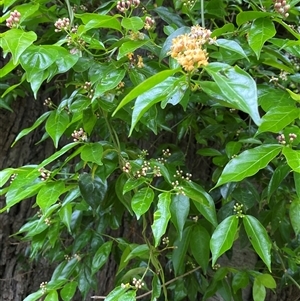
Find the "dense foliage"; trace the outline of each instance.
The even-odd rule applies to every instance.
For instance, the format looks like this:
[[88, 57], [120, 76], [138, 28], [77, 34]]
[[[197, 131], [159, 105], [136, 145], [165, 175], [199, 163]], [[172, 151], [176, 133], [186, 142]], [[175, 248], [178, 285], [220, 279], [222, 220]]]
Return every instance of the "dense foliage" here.
[[[35, 198], [36, 215], [26, 222], [15, 237], [30, 242], [30, 259], [38, 261], [41, 256], [56, 264], [52, 278], [24, 300], [33, 301], [44, 296], [46, 301], [71, 300], [78, 289], [84, 297], [92, 290], [97, 292], [97, 277], [109, 259], [116, 260], [115, 287], [104, 300], [134, 300], [142, 294], [153, 300], [196, 300], [201, 295], [204, 300], [218, 293], [226, 300], [242, 300], [242, 289], [251, 284], [254, 301], [265, 300], [266, 290], [295, 285], [300, 289], [300, 188], [299, 71], [300, 62], [299, 1], [270, 0], [236, 1], [225, 0], [193, 1], [118, 1], [82, 2], [78, 0], [61, 2], [4, 0], [0, 44], [7, 62], [1, 70], [1, 107], [8, 110], [14, 98], [32, 95], [41, 102], [40, 89], [47, 98], [43, 101], [48, 110], [36, 120], [32, 126], [20, 132], [14, 143], [38, 128], [45, 129], [41, 141], [51, 138], [57, 151], [38, 164], [5, 169], [0, 172], [0, 193], [6, 197], [6, 204], [1, 213], [31, 197]], [[240, 248], [253, 249], [258, 258], [252, 267], [219, 264], [220, 257], [229, 257], [235, 243]], [[117, 229], [131, 226], [139, 239], [132, 242], [125, 232], [120, 238]]]

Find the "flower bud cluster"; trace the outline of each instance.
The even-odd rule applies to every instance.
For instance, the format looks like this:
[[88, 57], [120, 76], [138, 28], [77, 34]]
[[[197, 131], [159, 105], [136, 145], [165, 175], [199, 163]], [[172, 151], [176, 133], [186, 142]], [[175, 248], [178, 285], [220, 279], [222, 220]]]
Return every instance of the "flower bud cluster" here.
[[276, 11], [284, 17], [287, 18], [289, 15], [288, 10], [289, 12], [290, 6], [291, 5], [287, 4], [287, 1], [285, 0], [273, 0], [274, 4], [274, 8], [275, 10]]
[[65, 260], [69, 261], [74, 258], [78, 260], [76, 261], [80, 261], [81, 260], [81, 256], [76, 253], [74, 255], [70, 256], [66, 254], [64, 256]]
[[[286, 145], [287, 144], [286, 139], [284, 134], [279, 134], [276, 138], [280, 144]], [[289, 143], [293, 143], [296, 138], [297, 138], [297, 135], [294, 133], [289, 133]]]
[[187, 34], [176, 36], [172, 41], [172, 45], [169, 53], [171, 57], [177, 60], [179, 64], [183, 67], [185, 71], [190, 72], [208, 64], [208, 54], [205, 49], [202, 48], [204, 44], [213, 44], [215, 41], [215, 39], [211, 38], [211, 31], [207, 29], [203, 28], [198, 25], [191, 27], [191, 32]]
[[244, 217], [243, 210], [243, 204], [236, 203], [233, 207], [233, 209], [235, 213], [237, 218], [242, 218]]
[[132, 167], [131, 166], [130, 162], [128, 160], [122, 168], [123, 172], [128, 173], [130, 172]]
[[162, 244], [164, 245], [168, 245], [169, 243], [169, 238], [168, 237], [164, 237], [162, 240]]
[[196, 1], [194, 0], [186, 0], [188, 1], [184, 1], [183, 5], [189, 8], [189, 9], [193, 7], [194, 6]]
[[75, 130], [74, 131], [72, 134], [73, 140], [75, 142], [79, 141], [80, 142], [86, 142], [87, 140], [87, 135], [85, 131], [81, 128], [80, 127], [79, 131]]
[[143, 68], [144, 66], [143, 57], [139, 55], [138, 54], [135, 58], [134, 53], [128, 53], [127, 56], [128, 60], [129, 59], [131, 66], [132, 67], [137, 66], [139, 68]]
[[180, 186], [180, 184], [178, 180], [175, 180], [177, 181], [171, 183], [173, 187], [173, 189], [177, 191], [176, 193], [177, 195], [182, 194], [180, 195], [185, 195], [185, 194], [184, 190], [182, 186]]
[[150, 162], [146, 161], [144, 161], [140, 170], [139, 170], [133, 175], [138, 178], [139, 178], [143, 176], [145, 176], [143, 177], [147, 176], [148, 171], [151, 171]]
[[87, 91], [88, 93], [88, 98], [92, 99], [94, 95], [94, 91], [95, 93], [94, 89], [91, 88], [91, 82], [85, 82], [83, 86], [83, 89]]
[[138, 289], [142, 288], [144, 285], [144, 284], [141, 279], [139, 279], [133, 278], [132, 282], [134, 286]]
[[56, 26], [55, 32], [67, 31], [68, 30], [70, 26], [70, 22], [69, 18], [64, 17], [63, 19], [59, 18], [54, 24], [55, 28]]
[[146, 16], [144, 23], [144, 29], [149, 30], [154, 26], [155, 22], [155, 20], [148, 16]]
[[10, 13], [10, 15], [6, 21], [6, 26], [9, 28], [16, 28], [18, 25], [20, 21], [21, 13], [16, 10], [14, 10], [14, 11]]
[[51, 219], [50, 218], [46, 218], [44, 221], [47, 226], [50, 226], [51, 224]]
[[130, 9], [131, 8], [137, 8], [140, 4], [140, 0], [130, 0], [126, 1], [118, 1], [117, 3], [117, 7], [116, 5], [117, 10], [118, 10], [123, 13], [124, 12]]
[[177, 170], [175, 175], [174, 176], [175, 178], [179, 178], [183, 180], [187, 180], [187, 181], [191, 182], [190, 177], [191, 179], [192, 175], [193, 174], [187, 173], [184, 175], [183, 176], [183, 171], [181, 170]]
[[17, 174], [12, 174], [10, 177], [10, 184], [14, 181], [17, 176]]
[[43, 168], [41, 168], [37, 170], [40, 172], [40, 178], [42, 181], [46, 181], [51, 175], [51, 172]]
[[50, 97], [49, 97], [45, 99], [43, 105], [48, 107], [52, 107], [53, 105], [53, 103]]
[[46, 287], [48, 283], [49, 282], [43, 282], [40, 284], [40, 288], [43, 294], [45, 294], [47, 292], [47, 288]]
[[158, 158], [157, 161], [162, 164], [166, 163], [168, 158], [172, 155], [169, 149], [164, 150], [163, 148], [162, 152], [163, 156], [162, 158]]

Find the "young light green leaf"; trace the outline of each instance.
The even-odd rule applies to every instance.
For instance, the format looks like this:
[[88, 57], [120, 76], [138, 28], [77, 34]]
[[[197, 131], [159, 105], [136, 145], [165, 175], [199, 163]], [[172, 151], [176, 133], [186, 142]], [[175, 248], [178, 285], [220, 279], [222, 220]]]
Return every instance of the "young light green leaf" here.
[[294, 150], [288, 147], [283, 147], [282, 152], [286, 159], [288, 164], [294, 172], [300, 173], [300, 151], [298, 150]]
[[277, 285], [276, 286], [276, 282], [274, 278], [269, 274], [261, 274], [257, 276], [256, 277], [256, 278], [261, 284], [267, 288], [274, 289], [275, 289]]
[[300, 103], [300, 95], [295, 93], [289, 89], [286, 88], [286, 90], [289, 94], [293, 100], [298, 101], [296, 102]]
[[37, 35], [32, 31], [28, 32], [24, 32], [24, 31], [20, 29], [15, 28], [7, 31], [1, 34], [0, 35], [0, 45], [2, 49], [3, 47], [4, 54], [11, 53], [13, 58], [13, 62], [16, 66], [20, 57], [25, 50], [36, 41], [37, 37]]
[[252, 289], [253, 299], [255, 301], [265, 301], [266, 294], [266, 290], [263, 284], [256, 278], [255, 277]]
[[280, 152], [282, 148], [282, 145], [265, 144], [245, 151], [236, 157], [229, 161], [229, 162], [225, 167], [215, 187], [217, 187], [230, 182], [236, 182], [240, 181], [257, 173], [261, 169], [266, 167], [272, 159], [274, 159]]
[[35, 301], [41, 298], [44, 294], [45, 293], [41, 291], [43, 290], [39, 290], [39, 291], [33, 293], [26, 297], [23, 301]]
[[132, 30], [132, 31], [136, 32], [140, 30], [144, 27], [144, 23], [142, 19], [140, 17], [134, 16], [132, 17], [124, 17], [121, 22], [121, 26], [126, 29], [128, 30]]
[[274, 25], [270, 18], [260, 18], [255, 20], [254, 20], [251, 26], [248, 36], [248, 41], [249, 45], [255, 53], [257, 57], [257, 59], [259, 59], [262, 47], [267, 40], [271, 38], [276, 34], [276, 30]]
[[117, 60], [119, 60], [123, 57], [130, 53], [132, 53], [137, 49], [142, 47], [149, 43], [149, 40], [145, 39], [147, 40], [141, 40], [129, 41], [122, 43], [121, 47], [119, 48], [119, 52], [117, 58]]
[[44, 300], [45, 301], [56, 301], [60, 300], [58, 298], [58, 294], [56, 290], [53, 290], [49, 292]]
[[166, 192], [159, 194], [159, 198], [157, 206], [157, 210], [154, 213], [154, 219], [153, 223], [151, 227], [155, 242], [155, 248], [159, 245], [161, 237], [165, 234], [169, 220], [170, 220], [171, 216], [170, 210], [171, 196], [170, 192]]
[[14, 172], [14, 169], [12, 168], [9, 168], [5, 169], [1, 171], [0, 172], [0, 188], [9, 180], [11, 176]]
[[236, 21], [238, 26], [242, 26], [241, 25], [250, 21], [255, 20], [260, 18], [273, 17], [273, 14], [269, 12], [255, 11], [241, 11], [237, 16]]
[[65, 285], [64, 286], [60, 292], [60, 295], [63, 300], [64, 301], [71, 301], [76, 291], [77, 285], [78, 285], [77, 282], [73, 281], [71, 282], [70, 282]]
[[134, 88], [123, 98], [118, 106], [111, 116], [113, 116], [124, 106], [137, 97], [155, 86], [163, 81], [170, 76], [171, 76], [176, 73], [179, 69], [175, 69], [171, 70], [165, 70], [158, 73], [152, 76], [144, 81]]
[[149, 187], [145, 187], [141, 189], [136, 193], [135, 194], [132, 199], [131, 204], [132, 209], [136, 215], [136, 216], [138, 220], [141, 216], [141, 215], [148, 211], [152, 203], [154, 198], [154, 194], [153, 190]]
[[294, 106], [281, 106], [279, 107], [274, 107], [267, 111], [267, 112], [262, 118], [262, 122], [258, 130], [258, 134], [260, 133], [270, 131], [268, 132], [278, 133], [288, 125], [298, 118], [300, 113], [298, 108]]
[[120, 286], [115, 287], [110, 293], [109, 293], [105, 299], [105, 301], [119, 301], [119, 297], [120, 298], [125, 295], [126, 289]]
[[200, 265], [204, 272], [206, 272], [208, 266], [210, 253], [210, 247], [209, 249], [210, 241], [210, 236], [207, 230], [199, 224], [198, 223], [193, 226], [193, 227], [191, 231], [190, 244], [191, 251], [197, 263]]
[[179, 240], [183, 239], [182, 238], [183, 229], [189, 213], [190, 207], [190, 201], [188, 197], [184, 195], [180, 194], [176, 195], [178, 194], [172, 196], [172, 200], [170, 206], [171, 217], [171, 221], [175, 227], [178, 233]]
[[99, 143], [87, 143], [89, 144], [85, 144], [80, 154], [82, 160], [88, 162], [97, 163], [95, 164], [101, 165], [103, 164], [102, 161], [103, 148], [101, 144]]
[[93, 275], [100, 270], [102, 266], [106, 263], [110, 254], [112, 246], [112, 241], [107, 241], [99, 248], [93, 258], [92, 263], [92, 275]]
[[236, 238], [237, 231], [238, 227], [238, 222], [239, 220], [237, 216], [233, 215], [226, 218], [220, 223], [214, 231], [211, 238], [210, 243], [210, 249], [212, 253], [212, 266], [214, 266], [218, 258], [228, 250], [232, 247], [233, 243]]
[[248, 113], [256, 124], [260, 125], [261, 121], [258, 110], [257, 95], [257, 91], [256, 84], [252, 77], [246, 72], [237, 66], [233, 67], [227, 64], [214, 62], [204, 68], [212, 77], [219, 88], [221, 92], [226, 99], [233, 107], [237, 108], [242, 111]]
[[58, 147], [58, 143], [60, 138], [67, 128], [69, 124], [69, 116], [67, 112], [65, 111], [57, 112], [59, 111], [52, 111], [48, 119], [47, 119], [45, 127], [47, 132], [52, 139], [56, 148]]
[[253, 247], [256, 252], [267, 266], [270, 272], [271, 272], [271, 250], [272, 244], [267, 232], [263, 225], [254, 217], [249, 215], [247, 215], [243, 217], [243, 224], [246, 231], [248, 237]]
[[295, 233], [295, 235], [298, 235], [300, 232], [300, 199], [297, 199], [293, 200], [290, 206], [289, 212], [289, 216], [290, 218], [291, 224]]
[[58, 201], [59, 197], [64, 191], [65, 185], [63, 181], [57, 181], [53, 182], [50, 182], [45, 184], [40, 190], [37, 195], [36, 202], [43, 212], [44, 212], [52, 205]]

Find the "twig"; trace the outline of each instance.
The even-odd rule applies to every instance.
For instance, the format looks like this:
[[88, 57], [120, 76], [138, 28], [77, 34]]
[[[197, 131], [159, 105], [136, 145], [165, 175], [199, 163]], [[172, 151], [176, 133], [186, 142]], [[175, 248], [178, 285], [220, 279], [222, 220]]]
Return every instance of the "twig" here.
[[[163, 285], [161, 286], [165, 286], [165, 287], [179, 279], [184, 277], [200, 269], [202, 267], [200, 266], [196, 268], [195, 268], [192, 270], [174, 278], [168, 281]], [[151, 294], [153, 290], [151, 290], [143, 294], [136, 297], [136, 299], [140, 299], [146, 296]], [[93, 296], [90, 298], [95, 299], [101, 299], [103, 300], [107, 297], [105, 296]]]

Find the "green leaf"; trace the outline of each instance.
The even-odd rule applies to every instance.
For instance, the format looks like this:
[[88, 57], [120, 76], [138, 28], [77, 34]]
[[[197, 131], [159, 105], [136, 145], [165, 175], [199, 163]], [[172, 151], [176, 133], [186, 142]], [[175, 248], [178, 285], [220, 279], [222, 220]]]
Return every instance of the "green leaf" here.
[[111, 251], [112, 245], [112, 241], [107, 241], [99, 248], [93, 258], [92, 263], [92, 275], [93, 275], [100, 270], [103, 265], [107, 262]]
[[59, 211], [59, 216], [61, 220], [65, 225], [70, 233], [71, 233], [71, 225], [72, 209], [72, 205], [69, 203], [68, 203], [62, 207]]
[[[20, 63], [14, 64], [12, 59], [11, 59], [1, 68], [0, 69], [0, 79], [6, 76], [6, 75], [11, 73], [19, 64]], [[4, 101], [0, 100], [0, 108], [2, 107], [7, 108], [7, 106], [9, 110], [11, 110]], [[1, 39], [0, 42], [1, 44]]]
[[264, 301], [266, 296], [266, 290], [263, 284], [256, 278], [255, 277], [252, 290], [253, 298], [254, 301]]
[[43, 296], [44, 293], [40, 290], [38, 291], [33, 293], [26, 297], [23, 301], [35, 301], [39, 299]]
[[109, 293], [105, 299], [105, 301], [118, 301], [120, 297], [124, 296], [124, 295], [126, 291], [126, 289], [120, 286], [115, 287], [110, 293]]
[[232, 282], [232, 287], [235, 294], [239, 289], [244, 288], [249, 284], [249, 277], [247, 273], [248, 272], [242, 271], [238, 271], [234, 276]]
[[226, 99], [233, 107], [238, 109], [249, 114], [253, 120], [259, 126], [261, 122], [258, 110], [257, 95], [257, 91], [256, 84], [252, 77], [246, 72], [237, 66], [233, 67], [229, 65], [222, 63], [215, 62], [210, 64], [204, 68], [212, 77], [220, 89], [221, 92]]
[[124, 194], [138, 187], [147, 181], [147, 179], [143, 177], [139, 177], [141, 178], [129, 178], [126, 182], [123, 188], [123, 194]]
[[65, 111], [57, 112], [59, 111], [52, 111], [48, 119], [47, 119], [45, 127], [47, 132], [52, 139], [56, 148], [58, 147], [58, 143], [60, 138], [63, 134], [67, 128], [69, 124], [69, 116], [67, 112]]
[[296, 199], [294, 200], [293, 200], [290, 206], [289, 211], [289, 215], [291, 223], [291, 224], [296, 235], [298, 235], [300, 232], [300, 199]]
[[144, 23], [142, 19], [139, 17], [134, 16], [134, 17], [127, 18], [129, 17], [124, 17], [121, 22], [121, 26], [126, 29], [128, 30], [132, 30], [132, 31], [136, 32], [140, 30], [144, 27]]
[[104, 199], [106, 194], [107, 188], [107, 182], [102, 180], [99, 176], [95, 175], [95, 176], [86, 173], [79, 176], [79, 184], [80, 192], [84, 200], [94, 209], [96, 209], [101, 203]]
[[276, 34], [276, 30], [274, 25], [272, 21], [270, 19], [266, 18], [261, 18], [254, 20], [254, 21], [251, 26], [250, 30], [248, 34], [248, 41], [249, 45], [255, 53], [257, 57], [257, 59], [259, 59], [262, 47], [267, 40], [271, 38]]
[[161, 237], [165, 234], [171, 215], [170, 210], [171, 196], [170, 192], [166, 192], [159, 194], [159, 198], [157, 206], [157, 210], [154, 213], [154, 219], [153, 223], [151, 227], [155, 242], [155, 248], [159, 245]]
[[37, 36], [33, 31], [27, 32], [22, 31], [24, 30], [18, 29], [10, 29], [4, 33], [0, 34], [0, 46], [3, 48], [4, 54], [11, 53], [13, 58], [13, 65], [17, 65], [20, 57], [28, 47], [32, 45], [33, 42], [37, 40]]
[[161, 288], [162, 288], [160, 280], [158, 276], [159, 275], [154, 274], [152, 281], [152, 290], [151, 301], [153, 301], [157, 300], [157, 299], [161, 294]]
[[89, 108], [84, 109], [82, 113], [82, 120], [84, 131], [89, 135], [91, 135], [92, 130], [93, 132], [94, 127], [97, 122], [97, 118], [95, 114], [94, 113], [93, 109], [91, 107], [87, 107]]
[[36, 202], [43, 212], [45, 212], [52, 205], [58, 201], [59, 201], [59, 197], [63, 192], [64, 194], [65, 185], [63, 181], [54, 181], [56, 182], [51, 182], [47, 183], [42, 187], [37, 195]]
[[185, 26], [185, 22], [182, 19], [179, 14], [172, 12], [166, 7], [162, 6], [161, 6], [154, 9], [152, 10], [154, 11], [166, 22], [171, 25], [175, 25], [174, 24], [178, 27], [180, 27]]
[[272, 244], [270, 239], [266, 230], [263, 226], [255, 217], [248, 215], [247, 215], [243, 217], [243, 224], [246, 231], [248, 237], [253, 247], [256, 252], [267, 266], [270, 272], [271, 272], [271, 250]]
[[237, 231], [238, 227], [239, 218], [235, 215], [226, 218], [219, 224], [213, 233], [210, 242], [210, 248], [212, 255], [212, 266], [214, 266], [218, 258], [228, 250], [232, 247], [233, 243], [236, 238]]
[[95, 163], [99, 165], [103, 165], [102, 160], [103, 148], [101, 144], [99, 143], [87, 143], [89, 144], [85, 144], [81, 151], [80, 156], [83, 161]]
[[289, 166], [285, 164], [281, 165], [279, 165], [274, 172], [269, 183], [267, 191], [268, 196], [268, 200], [270, 199], [273, 193], [277, 190], [281, 183], [286, 177], [290, 172], [291, 170]]
[[178, 233], [179, 240], [183, 239], [182, 238], [183, 229], [189, 213], [190, 207], [190, 202], [188, 197], [184, 195], [180, 194], [176, 195], [178, 194], [172, 196], [172, 201], [170, 205], [171, 219], [171, 221], [175, 227]]
[[135, 50], [140, 48], [144, 46], [149, 43], [149, 40], [145, 39], [146, 40], [139, 40], [129, 41], [122, 43], [121, 47], [119, 48], [119, 52], [117, 58], [117, 60], [119, 60], [125, 56], [129, 53], [133, 53]]
[[58, 298], [58, 294], [56, 290], [53, 290], [49, 292], [44, 300], [45, 301], [56, 301], [60, 300]]
[[124, 260], [124, 262], [128, 262], [130, 259], [138, 257], [139, 258], [145, 259], [149, 257], [150, 252], [149, 247], [147, 244], [143, 244], [136, 246], [128, 255]]
[[298, 101], [296, 102], [300, 103], [300, 95], [295, 93], [289, 89], [286, 89], [286, 90], [289, 94], [293, 100]]
[[266, 167], [272, 159], [274, 159], [280, 152], [282, 148], [280, 145], [266, 144], [247, 150], [243, 152], [239, 155], [231, 160], [229, 162], [225, 167], [215, 187], [215, 188], [229, 182], [236, 182], [240, 181], [257, 173], [261, 169]]
[[275, 289], [277, 285], [276, 286], [276, 282], [274, 278], [269, 274], [260, 274], [262, 275], [258, 275], [256, 278], [261, 284], [267, 288], [274, 289]]
[[259, 11], [243, 11], [239, 13], [236, 18], [237, 25], [240, 26], [243, 24], [256, 19], [268, 17], [272, 17], [273, 15], [272, 13]]
[[191, 251], [197, 263], [200, 265], [204, 272], [206, 272], [209, 263], [210, 251], [209, 244], [210, 246], [210, 236], [207, 230], [199, 224], [197, 223], [192, 227], [190, 241], [190, 245]]
[[288, 164], [294, 172], [300, 173], [300, 151], [298, 150], [294, 150], [288, 147], [283, 147], [282, 152], [286, 159]]
[[199, 185], [195, 183], [191, 182], [185, 182], [182, 186], [184, 192], [186, 196], [193, 200], [196, 207], [199, 211], [212, 225], [216, 227], [218, 223], [217, 224], [217, 220], [215, 206], [214, 202], [211, 196]]
[[132, 199], [131, 204], [132, 209], [136, 215], [136, 216], [138, 220], [141, 216], [141, 215], [148, 211], [152, 203], [154, 198], [154, 194], [153, 190], [149, 187], [145, 187], [141, 189], [136, 193], [135, 194]]
[[258, 133], [267, 132], [267, 131], [275, 133], [279, 132], [296, 119], [299, 118], [299, 108], [298, 108], [294, 106], [281, 106], [279, 107], [274, 107], [269, 110], [262, 118], [262, 122], [260, 126], [259, 125]]
[[[300, 173], [294, 172], [293, 173], [295, 188], [298, 198], [300, 199]], [[0, 178], [1, 180], [1, 176]], [[0, 186], [1, 188], [1, 184]]]
[[188, 227], [184, 229], [183, 235], [181, 240], [177, 239], [174, 243], [175, 248], [172, 254], [172, 259], [174, 270], [175, 276], [176, 276], [183, 273], [186, 253], [187, 252], [190, 241], [190, 236], [192, 228], [193, 227]]
[[242, 47], [236, 42], [232, 40], [222, 39], [217, 39], [216, 41], [216, 45], [229, 51], [234, 52], [240, 55], [245, 58], [249, 61], [249, 59], [247, 55], [244, 51]]
[[134, 88], [122, 99], [120, 103], [116, 109], [113, 113], [112, 116], [114, 116], [121, 108], [140, 95], [149, 90], [155, 86], [163, 81], [170, 76], [171, 76], [176, 73], [179, 69], [175, 69], [177, 70], [165, 70], [158, 73], [150, 77]]
[[138, 122], [145, 113], [155, 104], [166, 99], [169, 101], [169, 98], [172, 98], [174, 92], [176, 92], [181, 83], [186, 80], [183, 77], [179, 79], [174, 77], [169, 77], [151, 89], [138, 96], [135, 103], [132, 115], [132, 119], [130, 131], [128, 136], [131, 136], [133, 130]]
[[73, 281], [71, 282], [70, 282], [65, 285], [64, 286], [60, 292], [60, 295], [63, 300], [64, 301], [71, 301], [76, 291], [77, 285], [78, 285], [77, 282]]
[[9, 180], [11, 176], [14, 172], [15, 170], [11, 168], [6, 168], [8, 169], [5, 169], [1, 171], [0, 172], [0, 188]]
[[51, 114], [51, 111], [47, 111], [49, 112], [46, 112], [37, 119], [31, 127], [24, 129], [18, 134], [13, 143], [12, 146], [14, 146], [16, 142], [22, 138], [23, 137], [27, 135], [35, 129], [41, 124], [42, 124], [47, 117]]

